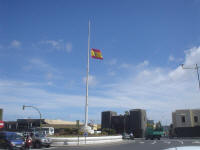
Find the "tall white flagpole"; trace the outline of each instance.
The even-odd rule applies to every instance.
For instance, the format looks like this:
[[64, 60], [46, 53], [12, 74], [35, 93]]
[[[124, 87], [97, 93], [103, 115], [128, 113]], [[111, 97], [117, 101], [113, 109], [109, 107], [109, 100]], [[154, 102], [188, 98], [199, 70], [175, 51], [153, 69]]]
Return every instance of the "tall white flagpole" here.
[[84, 124], [86, 130], [88, 128], [87, 124], [88, 126], [88, 87], [89, 73], [89, 59], [90, 53], [89, 55], [90, 45], [90, 21], [89, 19], [88, 32], [88, 57], [87, 66], [87, 70], [86, 85], [86, 95], [85, 110], [85, 126]]

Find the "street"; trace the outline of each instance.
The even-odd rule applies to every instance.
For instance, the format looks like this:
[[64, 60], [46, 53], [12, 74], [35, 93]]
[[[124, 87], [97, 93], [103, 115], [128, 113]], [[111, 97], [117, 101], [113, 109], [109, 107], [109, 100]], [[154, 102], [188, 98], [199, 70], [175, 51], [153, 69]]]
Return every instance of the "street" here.
[[159, 140], [126, 140], [121, 142], [115, 143], [92, 145], [71, 146], [62, 147], [59, 147], [43, 148], [47, 150], [49, 149], [54, 150], [66, 150], [64, 149], [71, 150], [111, 150], [133, 150], [131, 149], [140, 150], [161, 150], [175, 147], [186, 146], [199, 146], [199, 150], [200, 148], [200, 139], [163, 139]]

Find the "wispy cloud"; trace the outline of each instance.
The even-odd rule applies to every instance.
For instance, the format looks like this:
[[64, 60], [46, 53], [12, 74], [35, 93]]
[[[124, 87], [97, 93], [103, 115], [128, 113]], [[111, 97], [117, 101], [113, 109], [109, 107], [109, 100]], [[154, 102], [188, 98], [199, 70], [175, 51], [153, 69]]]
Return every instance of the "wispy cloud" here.
[[173, 62], [178, 63], [182, 62], [184, 60], [181, 58], [176, 58], [172, 55], [170, 55], [168, 59], [169, 62]]
[[114, 71], [109, 71], [108, 74], [110, 76], [115, 76], [116, 74], [116, 72]]
[[21, 44], [21, 42], [17, 40], [13, 40], [10, 44], [10, 47], [15, 48], [20, 48]]
[[[157, 116], [158, 111], [160, 114], [168, 112], [164, 119], [171, 120], [171, 112], [176, 109], [193, 108], [197, 108], [198, 105], [200, 105], [199, 99], [200, 97], [197, 80], [196, 73], [193, 71], [183, 70], [180, 66], [174, 69], [169, 70], [168, 68], [164, 68], [154, 67], [151, 66], [150, 68], [143, 68], [138, 71], [134, 71], [125, 78], [120, 80], [116, 84], [109, 86], [111, 90], [105, 90], [104, 95], [108, 95], [115, 100], [116, 106], [118, 104], [127, 109], [136, 108], [144, 108], [153, 115], [148, 117]], [[184, 64], [188, 66], [191, 66], [197, 63], [200, 64], [200, 47], [195, 47], [186, 51], [186, 54]], [[113, 102], [110, 100], [106, 102], [108, 105]], [[144, 61], [142, 64], [147, 65], [148, 63]], [[160, 118], [153, 118], [156, 119], [162, 119]]]
[[112, 59], [107, 63], [112, 66], [112, 65], [116, 65], [117, 63], [117, 59]]
[[149, 65], [149, 61], [145, 60], [144, 61], [136, 66], [139, 68], [145, 67]]
[[[109, 84], [98, 82], [95, 76], [89, 76], [89, 84], [94, 86], [98, 84], [98, 88], [91, 88], [89, 97], [90, 101], [89, 105], [89, 109], [101, 108], [98, 110], [120, 110], [127, 110], [135, 108], [142, 108], [147, 110], [148, 118], [170, 122], [171, 118], [171, 112], [177, 109], [197, 108], [200, 104], [200, 95], [195, 70], [183, 70], [180, 66], [172, 69], [160, 67], [152, 66], [150, 67], [136, 68], [129, 68], [132, 69], [128, 74]], [[75, 109], [83, 109], [84, 105], [85, 95], [79, 95], [61, 94], [48, 91], [38, 87], [32, 83], [24, 83], [22, 84], [18, 82], [0, 81], [0, 98], [1, 100], [0, 107], [5, 107], [9, 115], [17, 115], [15, 107], [19, 107], [23, 104], [29, 104], [37, 106], [42, 110], [50, 112], [53, 110], [57, 112], [63, 113], [63, 109], [67, 107]], [[195, 47], [186, 51], [185, 54], [184, 64], [188, 66], [192, 66], [197, 63], [200, 64], [200, 47]], [[32, 60], [32, 63], [40, 65], [44, 68], [49, 68], [49, 65], [45, 65], [38, 60]], [[138, 64], [151, 65], [145, 61]], [[95, 115], [99, 118], [99, 112]], [[56, 114], [57, 117], [62, 114]], [[70, 111], [66, 111], [66, 113], [70, 113]], [[51, 86], [51, 81], [48, 82]], [[84, 79], [84, 85], [85, 83], [85, 77]], [[56, 115], [52, 112], [51, 114]], [[157, 114], [164, 114], [162, 115]]]
[[124, 69], [128, 69], [132, 68], [132, 65], [131, 64], [123, 63], [118, 67]]
[[[89, 75], [88, 80], [88, 85], [93, 87], [97, 85], [98, 82], [95, 76], [91, 75]], [[84, 83], [86, 83], [86, 77], [84, 77], [83, 80]]]
[[33, 71], [38, 73], [36, 74], [39, 75], [43, 77], [47, 80], [58, 79], [62, 78], [61, 74], [63, 74], [55, 67], [54, 67], [43, 60], [38, 58], [34, 58], [30, 59], [28, 64], [22, 68], [26, 71], [29, 72]]
[[170, 55], [169, 58], [170, 63], [171, 62], [175, 60], [174, 56]]
[[63, 40], [44, 40], [46, 41], [41, 41], [40, 43], [41, 45], [45, 45], [50, 48], [54, 50], [63, 51], [67, 51], [65, 52], [70, 53], [72, 50], [72, 43], [68, 42], [66, 42]]
[[51, 110], [58, 111], [59, 109], [63, 109], [67, 107], [80, 107], [82, 106], [84, 101], [83, 102], [84, 97], [82, 96], [73, 95], [61, 94], [52, 93], [38, 87], [36, 84], [19, 81], [6, 81], [0, 80], [0, 98], [1, 100], [0, 107], [4, 109], [5, 114], [4, 116], [5, 120], [10, 118], [11, 119], [18, 118], [23, 117], [21, 118], [28, 117], [38, 117], [37, 113], [28, 114], [23, 112], [24, 113], [21, 112], [23, 104], [35, 106], [39, 108], [44, 115], [46, 110], [50, 112], [53, 111]]
[[56, 69], [47, 63], [45, 62], [41, 59], [37, 58], [32, 58], [34, 59], [30, 59], [30, 63], [33, 65], [37, 66], [39, 68], [49, 71], [58, 71]]
[[66, 42], [66, 50], [69, 54], [72, 50], [72, 44], [68, 42], [67, 44]]

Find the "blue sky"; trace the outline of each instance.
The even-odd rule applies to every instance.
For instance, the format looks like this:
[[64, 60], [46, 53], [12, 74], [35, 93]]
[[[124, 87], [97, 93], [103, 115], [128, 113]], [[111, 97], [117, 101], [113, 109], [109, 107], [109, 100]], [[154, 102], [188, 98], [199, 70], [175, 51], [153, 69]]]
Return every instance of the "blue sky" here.
[[200, 65], [200, 0], [154, 0], [150, 1], [146, 0], [103, 0], [99, 1], [95, 0], [41, 0], [43, 1], [35, 0], [6, 1], [0, 0], [0, 107], [4, 109], [4, 120], [14, 120], [18, 118], [38, 118], [37, 112], [27, 108], [24, 112], [22, 109], [22, 104], [35, 106], [39, 108], [44, 118], [53, 119], [58, 119], [74, 121], [78, 119], [84, 121], [85, 83], [87, 60], [88, 20], [91, 19], [91, 48], [96, 48], [102, 50], [104, 61], [98, 60], [90, 59], [89, 102], [89, 120], [94, 120], [100, 123], [101, 111], [110, 110], [122, 113], [126, 110], [137, 108], [146, 109], [147, 113], [149, 119], [160, 120], [165, 124], [171, 122], [171, 112], [177, 109], [190, 109], [199, 108], [200, 104], [200, 94], [195, 70], [184, 70], [178, 65], [183, 63], [187, 66], [193, 67], [196, 63]]

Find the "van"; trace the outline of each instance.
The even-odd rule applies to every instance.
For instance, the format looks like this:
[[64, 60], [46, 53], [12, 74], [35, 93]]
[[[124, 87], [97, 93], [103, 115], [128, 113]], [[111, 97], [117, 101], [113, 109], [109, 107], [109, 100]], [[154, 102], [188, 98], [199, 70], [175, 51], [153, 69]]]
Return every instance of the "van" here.
[[31, 129], [34, 131], [32, 132], [41, 132], [45, 134], [46, 135], [54, 135], [54, 128], [52, 127], [40, 127], [42, 128], [39, 127]]

